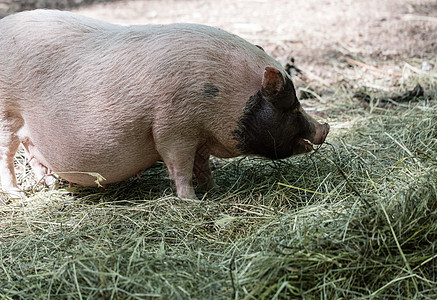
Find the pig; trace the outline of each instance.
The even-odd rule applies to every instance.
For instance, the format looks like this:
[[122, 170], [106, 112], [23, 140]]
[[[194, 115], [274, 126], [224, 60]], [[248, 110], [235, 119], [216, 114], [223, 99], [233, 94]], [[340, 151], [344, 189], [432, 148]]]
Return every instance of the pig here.
[[[14, 14], [0, 20], [0, 173], [2, 190], [12, 197], [20, 193], [14, 170], [14, 157], [21, 142], [36, 176], [44, 177], [52, 171], [69, 182], [85, 186], [94, 186], [121, 182], [150, 167], [158, 160], [163, 160], [174, 183], [179, 197], [195, 199], [196, 195], [193, 186], [193, 172], [199, 185], [207, 189], [214, 187], [209, 160], [211, 156], [226, 158], [241, 156], [259, 156], [271, 159], [280, 159], [312, 151], [314, 144], [323, 144], [329, 131], [329, 125], [319, 123], [302, 109], [292, 81], [281, 65], [260, 47], [224, 30], [197, 24], [183, 24], [122, 26], [92, 19], [74, 13], [51, 10], [36, 10]], [[96, 181], [95, 173], [103, 177], [100, 182]]]

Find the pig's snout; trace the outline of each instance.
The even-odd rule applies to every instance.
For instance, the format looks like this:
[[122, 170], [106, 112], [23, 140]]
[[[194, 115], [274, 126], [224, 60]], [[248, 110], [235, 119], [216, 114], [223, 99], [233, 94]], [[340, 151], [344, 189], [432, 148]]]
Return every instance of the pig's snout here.
[[329, 124], [325, 123], [326, 124], [318, 124], [318, 126], [316, 126], [316, 131], [313, 139], [311, 142], [318, 145], [323, 143], [325, 140], [329, 132], [330, 128]]

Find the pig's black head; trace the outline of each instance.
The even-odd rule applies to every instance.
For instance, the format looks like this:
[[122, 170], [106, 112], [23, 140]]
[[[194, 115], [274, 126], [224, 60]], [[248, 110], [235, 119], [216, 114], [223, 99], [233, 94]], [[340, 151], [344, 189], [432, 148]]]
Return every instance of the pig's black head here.
[[312, 147], [308, 140], [312, 141], [315, 135], [316, 127], [313, 120], [304, 113], [297, 98], [294, 86], [292, 82], [288, 77], [284, 77], [279, 70], [272, 67], [266, 67], [263, 78], [261, 90], [251, 97], [248, 101], [244, 112], [238, 123], [238, 127], [233, 133], [234, 138], [238, 141], [237, 147], [245, 154], [250, 155], [257, 155], [273, 159], [279, 159], [306, 152], [311, 151]]

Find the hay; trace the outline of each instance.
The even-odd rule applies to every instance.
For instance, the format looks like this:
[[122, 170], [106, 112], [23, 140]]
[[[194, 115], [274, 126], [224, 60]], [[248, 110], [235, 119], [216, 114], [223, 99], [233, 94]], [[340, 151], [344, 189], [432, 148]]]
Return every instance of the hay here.
[[[276, 162], [250, 158], [227, 160], [214, 159], [214, 172], [219, 188], [198, 201], [176, 199], [164, 165], [160, 163], [143, 173], [143, 180], [135, 178], [121, 184], [102, 188], [69, 188], [62, 181], [55, 187], [43, 188], [35, 182], [21, 158], [17, 160], [22, 184], [27, 187], [28, 199], [0, 206], [0, 299], [232, 299], [344, 299], [437, 299], [437, 293], [437, 98], [435, 86], [423, 77], [410, 82], [411, 88], [420, 80], [426, 95], [407, 104], [375, 105], [363, 108], [359, 102], [351, 100], [353, 92], [339, 91], [335, 96], [341, 100], [330, 106], [333, 129], [327, 143], [314, 153]], [[352, 127], [343, 130], [341, 122], [335, 120], [349, 120]], [[372, 99], [384, 96], [373, 92]]]

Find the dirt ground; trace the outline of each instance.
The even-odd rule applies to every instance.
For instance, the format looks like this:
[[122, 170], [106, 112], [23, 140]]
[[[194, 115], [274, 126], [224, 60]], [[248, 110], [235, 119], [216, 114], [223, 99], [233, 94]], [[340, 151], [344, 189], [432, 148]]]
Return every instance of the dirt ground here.
[[[224, 0], [220, 1], [190, 0], [161, 0], [139, 1], [134, 0], [100, 4], [76, 9], [81, 14], [115, 23], [126, 24], [169, 23], [181, 22], [200, 23], [219, 27], [241, 36], [253, 43], [260, 45], [270, 54], [285, 64], [288, 57], [294, 57], [298, 66], [302, 68], [311, 79], [317, 81], [326, 87], [344, 80], [348, 68], [360, 68], [389, 78], [393, 84], [397, 84], [405, 68], [404, 62], [414, 60], [415, 67], [427, 72], [435, 72], [434, 66], [437, 54], [437, 2], [433, 0], [278, 0]], [[352, 76], [363, 76], [355, 72]], [[357, 61], [366, 65], [357, 65]]]

